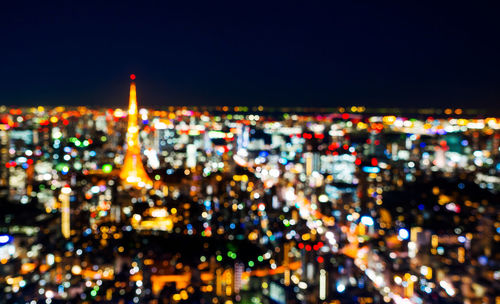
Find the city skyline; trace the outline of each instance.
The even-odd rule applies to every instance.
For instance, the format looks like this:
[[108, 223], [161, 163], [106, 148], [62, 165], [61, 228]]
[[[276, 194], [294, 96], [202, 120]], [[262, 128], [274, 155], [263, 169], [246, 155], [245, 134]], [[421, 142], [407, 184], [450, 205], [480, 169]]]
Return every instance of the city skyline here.
[[46, 2], [2, 4], [0, 15], [0, 212], [0, 304], [500, 304], [500, 55], [500, 4], [444, 3], [326, 3], [162, 2]]

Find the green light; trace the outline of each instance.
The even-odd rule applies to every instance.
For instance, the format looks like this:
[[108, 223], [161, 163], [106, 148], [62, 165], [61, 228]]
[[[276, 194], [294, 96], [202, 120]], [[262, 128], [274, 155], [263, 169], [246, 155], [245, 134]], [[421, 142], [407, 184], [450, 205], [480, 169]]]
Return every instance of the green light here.
[[157, 180], [157, 181], [161, 179], [161, 176], [157, 174], [156, 176], [155, 174], [155, 180]]
[[97, 295], [97, 291], [96, 290], [92, 290], [90, 293], [92, 297], [95, 297]]
[[264, 260], [263, 256], [258, 256], [258, 258], [257, 258], [259, 262], [262, 262]]
[[58, 163], [55, 167], [56, 170], [59, 171], [63, 171], [68, 172], [69, 170], [69, 165], [65, 163]]
[[228, 257], [231, 257], [233, 253], [230, 251], [228, 251], [227, 254]]
[[106, 136], [101, 136], [101, 138], [100, 138], [102, 142], [106, 142], [107, 140]]
[[104, 164], [102, 167], [102, 171], [105, 173], [111, 173], [113, 169], [112, 165], [110, 164]]
[[217, 255], [217, 259], [216, 257], [217, 261], [221, 262], [219, 261], [222, 261], [222, 256], [221, 255]]
[[254, 266], [254, 262], [253, 261], [249, 261], [248, 263], [249, 267], [253, 267]]

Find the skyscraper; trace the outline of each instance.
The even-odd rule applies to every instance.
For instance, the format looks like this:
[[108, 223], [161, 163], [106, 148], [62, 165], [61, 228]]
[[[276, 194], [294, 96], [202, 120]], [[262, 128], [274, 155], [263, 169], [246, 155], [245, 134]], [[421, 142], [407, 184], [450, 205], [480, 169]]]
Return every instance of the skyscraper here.
[[129, 101], [128, 118], [128, 125], [126, 137], [126, 141], [127, 149], [123, 166], [120, 173], [120, 177], [125, 185], [141, 188], [147, 186], [152, 186], [152, 181], [147, 174], [144, 168], [141, 157], [141, 148], [139, 142], [139, 128], [137, 118], [138, 111], [137, 107], [136, 86], [134, 80], [136, 76], [132, 74], [130, 78], [131, 78]]

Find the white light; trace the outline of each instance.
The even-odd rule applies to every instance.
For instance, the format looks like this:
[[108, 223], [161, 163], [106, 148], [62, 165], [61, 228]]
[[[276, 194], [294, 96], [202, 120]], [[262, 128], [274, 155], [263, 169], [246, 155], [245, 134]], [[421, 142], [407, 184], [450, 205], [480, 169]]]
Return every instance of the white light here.
[[71, 189], [71, 188], [66, 186], [66, 187], [61, 188], [61, 192], [65, 194], [70, 194], [72, 190]]
[[342, 283], [338, 283], [336, 287], [337, 291], [337, 292], [341, 293], [345, 291], [345, 285]]
[[405, 240], [409, 238], [409, 233], [407, 229], [403, 228], [401, 228], [398, 233], [400, 238], [403, 240]]
[[95, 186], [91, 187], [90, 191], [95, 194], [96, 194], [100, 192], [100, 190], [99, 186]]
[[372, 226], [374, 225], [374, 221], [371, 217], [367, 216], [362, 216], [361, 219], [361, 223], [367, 226]]
[[322, 203], [324, 203], [328, 202], [328, 196], [324, 194], [322, 194], [318, 197], [318, 201]]
[[452, 286], [452, 285], [445, 281], [440, 281], [440, 285], [445, 291], [449, 296], [453, 296], [455, 295], [455, 291]]
[[0, 235], [0, 244], [4, 244], [9, 242], [10, 238], [8, 235]]
[[319, 296], [320, 300], [325, 300], [326, 298], [326, 279], [327, 279], [326, 275], [326, 271], [323, 269], [321, 269], [320, 272], [320, 277], [319, 292]]

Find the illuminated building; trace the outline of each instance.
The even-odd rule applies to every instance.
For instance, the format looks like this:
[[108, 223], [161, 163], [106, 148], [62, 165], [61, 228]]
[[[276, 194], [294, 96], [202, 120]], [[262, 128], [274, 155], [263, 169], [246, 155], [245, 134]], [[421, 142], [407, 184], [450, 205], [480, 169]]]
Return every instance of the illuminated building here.
[[[120, 177], [125, 185], [141, 188], [148, 185], [152, 187], [152, 181], [147, 174], [144, 168], [141, 157], [141, 148], [139, 142], [139, 129], [137, 119], [138, 112], [137, 107], [136, 86], [134, 81], [132, 81], [130, 87], [128, 118], [128, 125], [126, 137], [127, 150], [126, 153], [123, 166], [120, 173]], [[135, 75], [131, 75], [131, 79], [135, 80]]]
[[6, 130], [0, 130], [0, 158], [2, 165], [0, 171], [0, 186], [8, 186], [9, 176], [9, 171], [7, 167], [6, 169], [5, 163], [6, 165], [9, 161], [9, 140], [8, 131]]
[[60, 199], [61, 201], [61, 231], [63, 236], [67, 239], [70, 237], [70, 196], [71, 190], [72, 189], [67, 186], [66, 186], [61, 189]]

